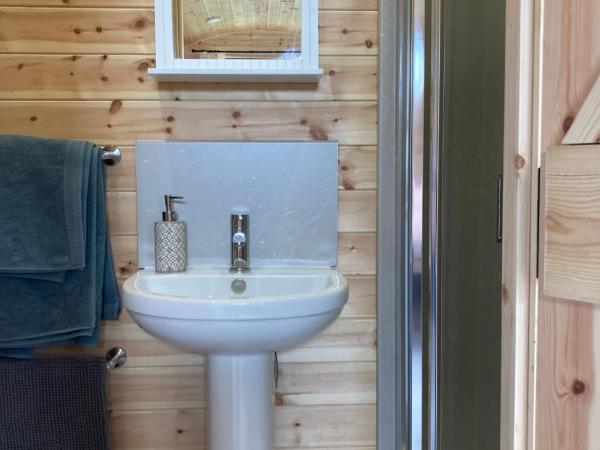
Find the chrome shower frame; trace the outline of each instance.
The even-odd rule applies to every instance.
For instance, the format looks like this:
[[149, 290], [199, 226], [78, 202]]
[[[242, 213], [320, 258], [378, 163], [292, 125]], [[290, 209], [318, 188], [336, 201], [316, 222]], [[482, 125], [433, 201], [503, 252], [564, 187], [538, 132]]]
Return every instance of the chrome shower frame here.
[[[379, 113], [379, 129], [377, 254], [378, 349], [377, 450], [433, 450], [437, 449], [438, 321], [437, 249], [438, 245], [437, 210], [439, 116], [440, 95], [438, 79], [434, 74], [439, 73], [440, 0], [380, 0]], [[429, 70], [432, 75], [427, 88], [425, 78]], [[426, 48], [426, 32], [429, 28], [429, 49]], [[426, 109], [431, 120], [426, 123]]]

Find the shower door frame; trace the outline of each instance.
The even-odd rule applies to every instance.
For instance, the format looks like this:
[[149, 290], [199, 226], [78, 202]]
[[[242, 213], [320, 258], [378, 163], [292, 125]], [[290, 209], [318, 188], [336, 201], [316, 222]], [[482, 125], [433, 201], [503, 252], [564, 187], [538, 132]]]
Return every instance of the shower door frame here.
[[[423, 450], [437, 447], [437, 299], [437, 144], [437, 122], [439, 102], [439, 91], [436, 78], [430, 80], [426, 97], [426, 77], [429, 71], [439, 70], [438, 21], [426, 25], [426, 17], [439, 18], [439, 0], [379, 0], [379, 125], [377, 243], [377, 313], [378, 335], [377, 368], [377, 450]], [[429, 49], [426, 53], [426, 30], [429, 30]], [[426, 123], [426, 108], [432, 120]]]

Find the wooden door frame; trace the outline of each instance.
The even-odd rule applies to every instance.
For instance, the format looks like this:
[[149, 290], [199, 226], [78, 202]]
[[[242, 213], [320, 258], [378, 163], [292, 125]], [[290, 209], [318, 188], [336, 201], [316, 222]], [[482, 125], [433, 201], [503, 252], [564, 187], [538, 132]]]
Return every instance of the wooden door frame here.
[[540, 64], [536, 59], [538, 45], [534, 30], [540, 14], [538, 0], [507, 0], [506, 31], [505, 98], [503, 185], [502, 302], [502, 357], [501, 450], [526, 450], [531, 447], [530, 424], [532, 420], [532, 409], [535, 377], [533, 361], [535, 349], [532, 340], [535, 335], [537, 283], [536, 278], [537, 250], [537, 217], [538, 175], [539, 158], [536, 149], [534, 132], [536, 112], [533, 88], [536, 84], [536, 72]]

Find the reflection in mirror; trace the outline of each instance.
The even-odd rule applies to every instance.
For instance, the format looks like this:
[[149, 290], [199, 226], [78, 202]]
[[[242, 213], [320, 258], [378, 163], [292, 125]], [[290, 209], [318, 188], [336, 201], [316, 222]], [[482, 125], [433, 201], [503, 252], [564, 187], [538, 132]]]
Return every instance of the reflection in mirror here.
[[301, 0], [174, 0], [176, 54], [178, 58], [193, 59], [287, 59], [299, 57], [301, 52]]

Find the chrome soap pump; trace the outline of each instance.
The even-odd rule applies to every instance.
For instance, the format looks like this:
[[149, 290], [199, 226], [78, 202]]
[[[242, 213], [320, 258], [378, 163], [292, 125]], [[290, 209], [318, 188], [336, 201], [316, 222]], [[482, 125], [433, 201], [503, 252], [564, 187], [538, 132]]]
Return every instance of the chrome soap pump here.
[[187, 264], [187, 232], [185, 222], [179, 221], [176, 213], [173, 208], [173, 201], [183, 199], [183, 197], [168, 195], [164, 195], [165, 210], [162, 214], [162, 222], [155, 222], [155, 272], [162, 273], [182, 272], [186, 270]]

